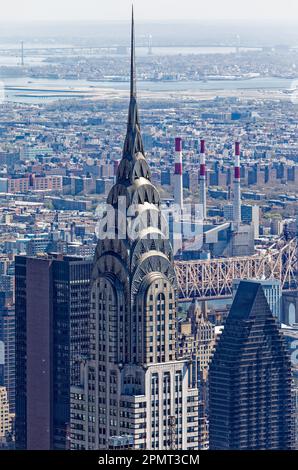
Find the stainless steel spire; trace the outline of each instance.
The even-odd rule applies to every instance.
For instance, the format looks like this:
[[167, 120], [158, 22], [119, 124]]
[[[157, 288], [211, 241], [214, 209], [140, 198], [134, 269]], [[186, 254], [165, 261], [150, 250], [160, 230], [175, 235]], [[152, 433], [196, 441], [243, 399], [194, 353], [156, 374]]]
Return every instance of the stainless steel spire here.
[[136, 92], [136, 75], [135, 52], [135, 39], [134, 16], [133, 6], [132, 8], [131, 31], [131, 53], [130, 76], [130, 99], [128, 117], [127, 132], [124, 146], [123, 157], [131, 160], [134, 159], [136, 153], [140, 152], [144, 155], [144, 150], [141, 136], [140, 131], [140, 127], [138, 110]]
[[135, 54], [135, 38], [134, 17], [134, 13], [133, 6], [132, 4], [132, 8], [131, 29], [131, 64], [130, 85], [130, 98], [135, 97], [136, 99], [136, 75]]

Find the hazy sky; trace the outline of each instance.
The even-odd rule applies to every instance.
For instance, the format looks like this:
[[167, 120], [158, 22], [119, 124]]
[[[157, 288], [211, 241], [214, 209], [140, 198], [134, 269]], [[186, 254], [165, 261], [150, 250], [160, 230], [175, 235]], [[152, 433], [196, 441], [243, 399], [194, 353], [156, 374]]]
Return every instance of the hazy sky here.
[[[298, 21], [298, 0], [292, 0], [134, 0], [136, 20], [170, 20], [174, 19], [185, 20], [198, 20], [215, 18], [230, 19], [242, 18], [251, 19], [269, 19]], [[0, 21], [60, 20], [128, 20], [131, 0], [1, 0], [1, 8]]]

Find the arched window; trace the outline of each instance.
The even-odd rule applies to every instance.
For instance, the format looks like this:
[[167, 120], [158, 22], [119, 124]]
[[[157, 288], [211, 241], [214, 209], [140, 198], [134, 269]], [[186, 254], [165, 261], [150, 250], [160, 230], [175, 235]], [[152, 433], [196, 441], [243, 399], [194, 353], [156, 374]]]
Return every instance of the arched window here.
[[292, 324], [296, 323], [296, 311], [294, 303], [290, 303], [288, 311], [288, 319], [289, 325], [294, 325]]

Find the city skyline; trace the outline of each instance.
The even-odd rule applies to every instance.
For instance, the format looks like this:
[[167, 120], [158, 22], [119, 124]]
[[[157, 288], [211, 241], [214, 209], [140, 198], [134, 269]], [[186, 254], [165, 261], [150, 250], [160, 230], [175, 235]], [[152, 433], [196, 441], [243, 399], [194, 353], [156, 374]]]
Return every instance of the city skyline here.
[[[13, 1], [3, 13], [4, 22], [16, 8], [15, 24], [23, 13], [21, 27], [1, 28], [0, 73], [4, 91], [0, 107], [0, 450], [90, 450], [103, 451], [117, 450], [121, 464], [132, 448], [146, 458], [146, 451], [171, 451], [155, 463], [172, 463], [177, 451], [189, 451], [183, 457], [197, 464], [202, 450], [207, 461], [213, 450], [298, 450], [298, 154], [297, 149], [298, 35], [292, 28], [277, 28], [275, 22], [294, 16], [296, 6], [289, 0], [273, 5], [230, 1], [201, 4], [193, 0], [177, 1], [129, 1], [93, 2], [44, 2], [42, 8], [33, 0], [24, 7]], [[238, 27], [209, 26], [211, 12], [214, 26], [218, 14]], [[80, 457], [81, 452], [67, 452], [65, 459]], [[235, 18], [247, 14], [247, 28]], [[52, 32], [44, 25], [42, 17], [52, 22]], [[37, 19], [33, 28], [27, 20]]]

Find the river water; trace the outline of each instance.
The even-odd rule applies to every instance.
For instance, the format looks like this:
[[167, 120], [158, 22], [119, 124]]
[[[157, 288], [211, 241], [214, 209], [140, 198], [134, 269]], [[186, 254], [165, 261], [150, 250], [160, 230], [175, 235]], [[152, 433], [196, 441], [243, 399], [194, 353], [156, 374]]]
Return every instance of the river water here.
[[[94, 96], [105, 89], [109, 93], [123, 91], [128, 91], [129, 84], [125, 82], [97, 81], [79, 80], [49, 79], [17, 78], [3, 78], [0, 83], [2, 90], [4, 88], [5, 100], [19, 102], [28, 102], [36, 103], [58, 99], [89, 96]], [[148, 92], [163, 92], [168, 93], [183, 92], [192, 93], [190, 92], [225, 90], [285, 90], [290, 88], [293, 84], [293, 80], [273, 77], [267, 77], [265, 78], [259, 78], [236, 80], [227, 80], [195, 81], [138, 81], [138, 90]]]
[[[102, 81], [74, 80], [54, 79], [34, 79], [26, 77], [10, 77], [5, 78], [0, 76], [0, 89], [1, 97], [9, 101], [35, 103], [67, 98], [101, 95], [105, 90], [110, 94], [128, 90], [128, 82]], [[152, 93], [159, 92], [171, 93], [180, 92], [200, 92], [216, 90], [226, 91], [241, 90], [284, 90], [292, 87], [292, 80], [270, 77], [268, 78], [260, 78], [236, 80], [186, 81], [138, 81], [138, 90]], [[77, 48], [73, 44], [61, 43], [46, 44], [37, 42], [31, 43], [24, 43], [25, 65], [29, 66], [46, 65], [45, 59], [56, 54], [65, 56], [88, 53], [84, 49], [72, 51], [71, 47]], [[158, 47], [153, 45], [152, 51], [155, 56], [198, 54], [228, 54], [235, 53], [235, 47], [223, 46], [171, 47]], [[20, 43], [0, 44], [0, 66], [20, 66]], [[148, 47], [137, 47], [136, 51], [138, 56], [144, 56], [148, 54]], [[240, 47], [240, 51], [257, 51], [258, 48]], [[111, 54], [109, 49], [100, 51], [100, 56]]]
[[[93, 96], [102, 94], [105, 89], [111, 95], [114, 92], [128, 91], [128, 82], [51, 79], [36, 79], [25, 77], [0, 77], [0, 91], [1, 97], [9, 101], [35, 103], [75, 97]], [[226, 91], [243, 90], [285, 90], [293, 86], [293, 80], [272, 77], [234, 80], [186, 81], [138, 81], [138, 90], [152, 93], [157, 92], [173, 93], [180, 92], [200, 92], [216, 90]], [[159, 55], [186, 54], [226, 54], [236, 52], [234, 47], [207, 46], [203, 47], [153, 47], [153, 54]], [[63, 49], [72, 46], [67, 44], [46, 45], [42, 44], [24, 44], [25, 65], [45, 65], [46, 54], [51, 55], [51, 47], [60, 47], [64, 54], [73, 53]], [[0, 50], [9, 48], [12, 56], [5, 56], [0, 52], [0, 66], [20, 66], [19, 44], [0, 45]], [[137, 55], [148, 55], [148, 49], [143, 47], [137, 47]], [[256, 50], [256, 48], [239, 48], [243, 50]], [[109, 51], [103, 51], [101, 55], [106, 55]], [[31, 55], [34, 48], [36, 55]], [[37, 49], [42, 49], [40, 55]], [[26, 47], [29, 48], [26, 55]]]

